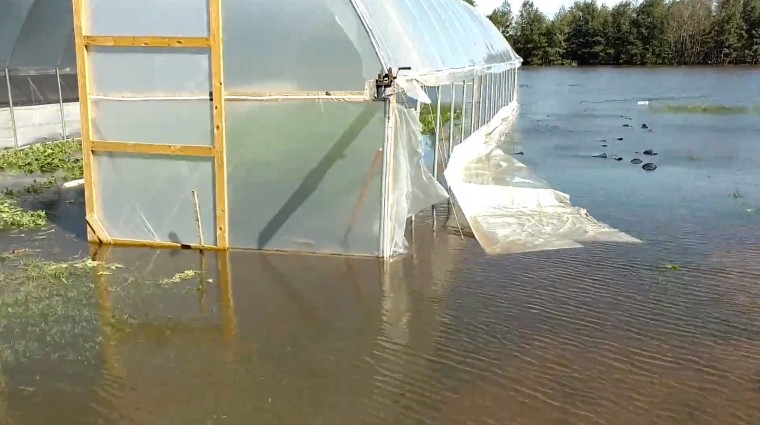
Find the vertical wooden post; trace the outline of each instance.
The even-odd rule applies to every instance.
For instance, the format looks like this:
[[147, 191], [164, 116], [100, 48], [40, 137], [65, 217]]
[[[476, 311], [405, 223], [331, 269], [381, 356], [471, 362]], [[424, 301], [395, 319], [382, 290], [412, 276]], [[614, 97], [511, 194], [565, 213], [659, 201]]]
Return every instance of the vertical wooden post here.
[[94, 180], [95, 173], [92, 149], [92, 141], [89, 91], [89, 63], [87, 50], [83, 40], [86, 33], [85, 0], [73, 0], [74, 27], [77, 62], [77, 70], [81, 123], [81, 136], [82, 142], [86, 213], [88, 241], [99, 240], [106, 243], [108, 238], [97, 220], [97, 195], [95, 191]]
[[238, 341], [238, 327], [233, 294], [230, 254], [228, 251], [217, 253], [219, 289], [219, 299], [221, 310], [221, 323], [222, 337], [227, 351], [228, 361], [233, 361]]
[[211, 67], [213, 112], [215, 163], [215, 190], [217, 237], [216, 246], [222, 249], [229, 249], [227, 172], [226, 161], [226, 145], [225, 124], [224, 85], [222, 23], [222, 7], [221, 0], [209, 0], [211, 59]]

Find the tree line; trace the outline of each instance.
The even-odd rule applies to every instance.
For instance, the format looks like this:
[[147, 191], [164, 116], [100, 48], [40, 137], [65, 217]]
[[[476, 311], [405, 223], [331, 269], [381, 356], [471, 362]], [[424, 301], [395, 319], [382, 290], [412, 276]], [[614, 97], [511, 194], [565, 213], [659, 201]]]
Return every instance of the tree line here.
[[[489, 17], [523, 59], [525, 65], [753, 65], [760, 65], [760, 0], [643, 0], [637, 3], [625, 0], [610, 8], [593, 0], [578, 0], [569, 8], [562, 7], [551, 19], [542, 13], [531, 0], [524, 0], [518, 13], [514, 15], [508, 2], [495, 10]], [[474, 0], [463, 0], [473, 5]]]

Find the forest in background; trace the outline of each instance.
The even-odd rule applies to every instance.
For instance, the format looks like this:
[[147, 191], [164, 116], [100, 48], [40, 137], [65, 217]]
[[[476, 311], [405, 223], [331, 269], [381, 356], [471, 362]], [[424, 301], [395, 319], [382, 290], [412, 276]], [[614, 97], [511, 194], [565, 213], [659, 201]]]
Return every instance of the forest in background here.
[[[760, 0], [644, 0], [640, 2], [622, 1], [611, 8], [592, 0], [577, 1], [569, 8], [562, 7], [553, 17], [548, 17], [539, 10], [531, 0], [524, 0], [519, 11], [513, 13], [508, 1], [488, 16], [523, 59], [525, 65], [760, 65]], [[476, 0], [462, 0], [474, 5]]]

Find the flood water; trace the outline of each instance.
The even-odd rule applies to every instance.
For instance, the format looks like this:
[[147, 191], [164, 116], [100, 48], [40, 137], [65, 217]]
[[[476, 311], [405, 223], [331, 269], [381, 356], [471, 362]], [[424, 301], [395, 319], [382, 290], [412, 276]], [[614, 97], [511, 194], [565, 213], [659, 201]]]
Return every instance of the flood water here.
[[[24, 347], [23, 352], [0, 365], [0, 425], [94, 424], [410, 424], [641, 425], [760, 425], [760, 166], [760, 69], [524, 69], [519, 76], [521, 111], [514, 136], [521, 161], [596, 218], [645, 242], [639, 245], [595, 245], [580, 249], [489, 257], [472, 241], [440, 228], [434, 235], [428, 220], [417, 220], [411, 254], [390, 264], [367, 259], [238, 252], [206, 257], [202, 265], [198, 253], [117, 249], [93, 254], [99, 259], [127, 266], [122, 270], [98, 275], [90, 302], [63, 314], [75, 322], [57, 329], [44, 322], [35, 334], [1, 334], [0, 347]], [[60, 228], [38, 239], [16, 233], [7, 247], [58, 248], [52, 255], [63, 256], [89, 252], [78, 229], [63, 215], [54, 217]], [[207, 274], [150, 292], [141, 288], [142, 276], [165, 276], [202, 268]], [[738, 113], [674, 112], [684, 105], [735, 106]], [[658, 165], [651, 173], [629, 162], [634, 156]], [[114, 328], [106, 323], [126, 316], [130, 325]], [[634, 154], [653, 148], [658, 156]], [[608, 160], [591, 157], [606, 152]]]

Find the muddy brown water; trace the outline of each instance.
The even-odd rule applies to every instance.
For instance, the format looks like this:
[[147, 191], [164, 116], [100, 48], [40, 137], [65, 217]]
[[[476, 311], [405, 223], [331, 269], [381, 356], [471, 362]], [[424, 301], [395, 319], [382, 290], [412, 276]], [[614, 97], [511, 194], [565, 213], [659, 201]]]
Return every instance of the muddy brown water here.
[[[515, 138], [525, 164], [599, 219], [645, 241], [635, 246], [600, 244], [581, 249], [489, 257], [476, 244], [441, 229], [433, 235], [429, 220], [418, 220], [411, 254], [386, 266], [376, 260], [241, 252], [206, 257], [209, 282], [198, 292], [200, 277], [167, 291], [144, 293], [137, 281], [110, 292], [96, 284], [91, 303], [79, 307], [96, 311], [100, 321], [77, 332], [83, 355], [61, 359], [53, 346], [40, 348], [30, 359], [1, 365], [0, 424], [30, 425], [65, 424], [464, 424], [757, 425], [760, 419], [760, 206], [760, 114], [673, 114], [656, 109], [666, 104], [745, 105], [760, 103], [760, 70], [677, 69], [527, 69], [520, 75], [522, 107]], [[3, 250], [28, 246], [60, 259], [90, 251], [81, 238], [77, 202], [56, 210], [57, 228], [42, 234], [17, 232], [1, 234]], [[168, 275], [201, 267], [197, 253], [112, 249], [107, 258], [142, 276]], [[655, 149], [657, 170], [649, 173], [628, 161], [645, 149]], [[111, 330], [102, 324], [113, 315], [128, 314], [134, 321], [129, 332]], [[24, 342], [25, 335], [0, 335], [3, 344]], [[625, 162], [591, 157], [603, 152], [624, 157]], [[67, 344], [65, 334], [56, 344]]]

